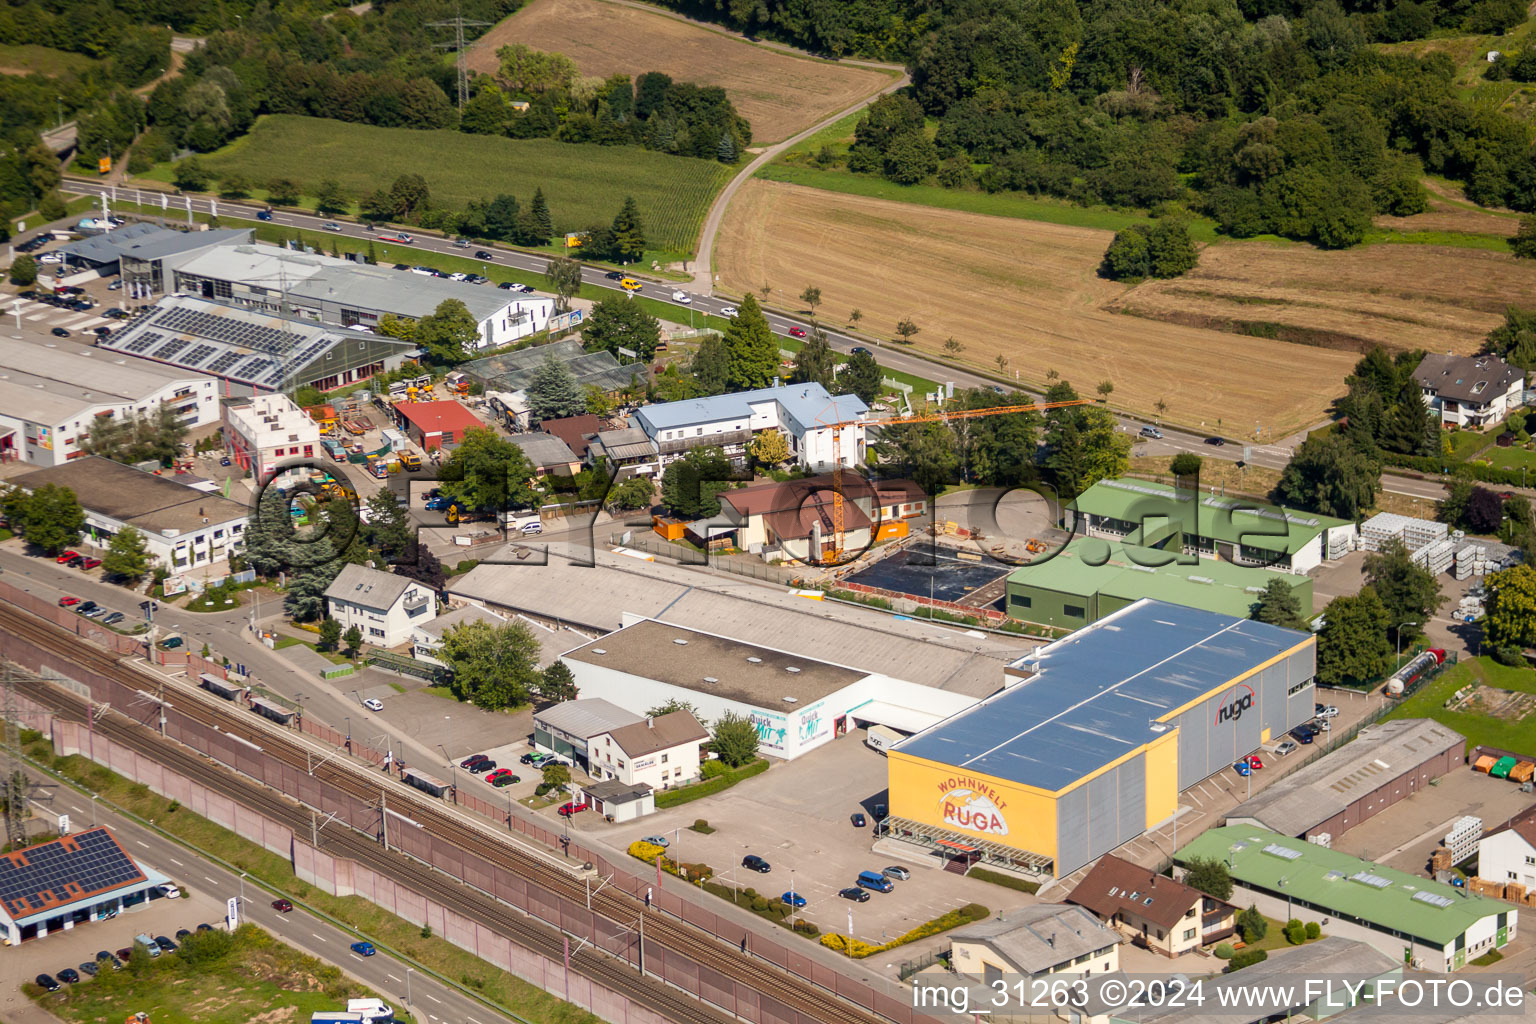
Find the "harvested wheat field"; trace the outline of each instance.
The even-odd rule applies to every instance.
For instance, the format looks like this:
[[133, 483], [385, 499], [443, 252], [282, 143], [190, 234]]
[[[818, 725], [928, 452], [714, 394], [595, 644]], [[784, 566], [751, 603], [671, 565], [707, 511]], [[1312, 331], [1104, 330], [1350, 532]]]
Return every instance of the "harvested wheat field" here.
[[920, 329], [915, 346], [938, 355], [951, 335], [964, 346], [961, 361], [993, 369], [1000, 353], [1024, 383], [1041, 384], [1050, 368], [1088, 394], [1105, 378], [1114, 383], [1113, 404], [1151, 416], [1159, 399], [1167, 403], [1166, 419], [1190, 426], [1223, 424], [1230, 436], [1261, 423], [1267, 440], [1323, 421], [1358, 354], [1164, 323], [1106, 310], [1127, 288], [1098, 278], [1094, 272], [1112, 235], [1109, 231], [963, 213], [753, 179], [745, 184], [729, 208], [715, 250], [722, 287], [741, 293], [772, 285], [770, 301], [792, 307], [807, 284], [822, 289], [821, 317], [840, 324], [853, 307], [864, 313], [860, 327], [890, 339], [898, 320], [909, 316]]
[[1512, 237], [1518, 228], [1520, 214], [1509, 210], [1485, 208], [1469, 202], [1459, 185], [1427, 178], [1424, 183], [1428, 192], [1429, 208], [1425, 213], [1403, 217], [1383, 215], [1374, 218], [1376, 227], [1405, 232], [1420, 231], [1444, 231]]
[[1252, 332], [1312, 344], [1362, 350], [1378, 343], [1397, 349], [1412, 348], [1474, 354], [1490, 330], [1501, 322], [1506, 305], [1536, 305], [1536, 267], [1514, 260], [1510, 254], [1471, 249], [1422, 245], [1376, 245], [1332, 253], [1307, 246], [1241, 242], [1206, 247], [1195, 270], [1176, 280], [1144, 282], [1115, 303], [1115, 309], [1168, 321]]
[[599, 0], [536, 0], [497, 25], [471, 47], [466, 59], [473, 70], [490, 73], [497, 69], [496, 49], [519, 42], [541, 50], [559, 52], [573, 58], [583, 75], [603, 77], [618, 73], [634, 75], [659, 70], [677, 80], [724, 87], [739, 113], [751, 123], [754, 145], [781, 141], [887, 85], [892, 76], [874, 69], [785, 54], [657, 12]]

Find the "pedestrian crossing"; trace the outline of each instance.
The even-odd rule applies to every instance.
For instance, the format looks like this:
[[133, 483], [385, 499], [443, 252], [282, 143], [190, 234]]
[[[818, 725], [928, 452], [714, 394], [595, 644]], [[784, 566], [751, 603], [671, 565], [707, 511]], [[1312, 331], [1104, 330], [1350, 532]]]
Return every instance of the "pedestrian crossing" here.
[[31, 300], [18, 300], [0, 307], [0, 315], [13, 314], [18, 308], [24, 321], [50, 328], [61, 327], [73, 331], [77, 330], [88, 331], [102, 325], [109, 325], [115, 322], [100, 315], [97, 310], [85, 311], [66, 310]]

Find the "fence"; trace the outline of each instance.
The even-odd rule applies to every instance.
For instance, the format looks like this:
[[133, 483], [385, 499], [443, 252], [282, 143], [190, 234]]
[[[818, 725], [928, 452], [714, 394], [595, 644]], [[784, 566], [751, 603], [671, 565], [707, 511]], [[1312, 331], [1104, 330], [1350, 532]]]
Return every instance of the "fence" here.
[[436, 683], [448, 677], [449, 671], [445, 668], [388, 651], [370, 650], [365, 657], [365, 662], [370, 665], [377, 665], [404, 674], [424, 679]]
[[788, 585], [796, 581], [802, 572], [811, 567], [793, 568], [771, 565], [752, 556], [709, 556], [693, 547], [664, 540], [645, 528], [638, 528], [624, 533], [610, 534], [609, 543], [669, 559], [681, 564], [703, 566], [739, 575], [743, 575], [777, 584]]

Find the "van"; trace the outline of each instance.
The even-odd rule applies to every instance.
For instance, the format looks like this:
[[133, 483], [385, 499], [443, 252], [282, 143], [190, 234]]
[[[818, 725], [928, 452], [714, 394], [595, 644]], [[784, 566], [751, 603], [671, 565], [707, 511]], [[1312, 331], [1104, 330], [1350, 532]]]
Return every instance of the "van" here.
[[878, 725], [872, 725], [868, 728], [865, 742], [871, 749], [884, 753], [897, 743], [905, 738], [901, 733], [889, 727]]
[[161, 954], [161, 950], [159, 946], [152, 937], [147, 934], [140, 934], [135, 936], [135, 943], [143, 946], [151, 957], [157, 957]]
[[861, 871], [856, 881], [859, 887], [885, 893], [891, 892], [895, 885], [882, 874], [876, 871]]

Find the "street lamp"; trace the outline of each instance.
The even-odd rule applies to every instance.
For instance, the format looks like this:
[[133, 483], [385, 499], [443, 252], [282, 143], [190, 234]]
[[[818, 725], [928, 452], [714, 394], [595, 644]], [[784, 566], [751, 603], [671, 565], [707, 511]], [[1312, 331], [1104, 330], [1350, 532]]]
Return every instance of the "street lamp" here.
[[414, 968], [406, 967], [406, 984], [407, 988], [406, 1001], [407, 1006], [413, 1006], [411, 995], [411, 976], [413, 972]]
[[350, 754], [352, 750], [351, 735], [350, 716], [344, 716], [344, 720], [346, 724], [347, 735], [346, 736], [346, 744], [345, 749]]
[[1401, 631], [1405, 626], [1417, 626], [1421, 624], [1417, 621], [1403, 622], [1396, 627], [1397, 639], [1397, 658], [1400, 668], [1401, 654], [1401, 642], [1402, 638]]

